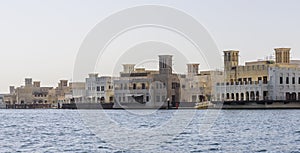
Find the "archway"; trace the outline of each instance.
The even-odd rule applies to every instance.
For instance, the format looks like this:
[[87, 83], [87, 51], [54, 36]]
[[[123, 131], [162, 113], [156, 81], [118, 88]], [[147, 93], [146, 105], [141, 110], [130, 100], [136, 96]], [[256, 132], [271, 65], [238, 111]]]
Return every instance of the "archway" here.
[[259, 91], [257, 91], [256, 94], [256, 101], [259, 101]]
[[236, 101], [239, 101], [239, 93], [236, 93]]
[[244, 101], [244, 93], [241, 93], [241, 99], [239, 100]]
[[249, 92], [246, 92], [246, 101], [249, 101], [249, 96], [250, 98], [249, 93]]

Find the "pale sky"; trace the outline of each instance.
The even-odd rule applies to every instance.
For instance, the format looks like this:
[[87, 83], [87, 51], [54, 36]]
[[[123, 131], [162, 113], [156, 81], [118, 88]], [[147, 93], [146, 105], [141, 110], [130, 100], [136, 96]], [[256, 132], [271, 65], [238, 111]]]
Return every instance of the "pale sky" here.
[[1, 54], [0, 65], [1, 76], [0, 83], [0, 93], [7, 93], [9, 85], [19, 86], [24, 84], [24, 77], [31, 77], [35, 80], [41, 81], [42, 86], [55, 86], [60, 79], [71, 79], [73, 70], [74, 60], [81, 44], [88, 32], [98, 23], [105, 18], [116, 12], [130, 7], [147, 4], [154, 4], [168, 6], [178, 9], [192, 16], [204, 26], [213, 37], [220, 51], [228, 49], [235, 49], [240, 50], [240, 63], [251, 60], [262, 59], [272, 54], [274, 47], [292, 47], [292, 59], [300, 59], [300, 22], [299, 18], [300, 14], [300, 1], [296, 0], [223, 0], [167, 0], [147, 1], [143, 0], [129, 1], [121, 0], [117, 1], [109, 0], [106, 1], [90, 0], [85, 1], [81, 0], [31, 0], [21, 1], [14, 0], [4, 1], [0, 1], [0, 50]]

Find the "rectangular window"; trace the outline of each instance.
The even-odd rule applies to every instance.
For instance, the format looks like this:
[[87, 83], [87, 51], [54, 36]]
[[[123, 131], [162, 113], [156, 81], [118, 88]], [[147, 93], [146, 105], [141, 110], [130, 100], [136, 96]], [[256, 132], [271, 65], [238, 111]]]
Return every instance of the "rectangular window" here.
[[252, 78], [248, 78], [248, 81], [251, 82], [252, 82]]
[[104, 91], [105, 90], [104, 86], [101, 86], [101, 91]]
[[133, 89], [136, 89], [136, 84], [134, 82], [133, 87]]
[[300, 84], [300, 76], [298, 79], [298, 84]]
[[292, 84], [295, 84], [295, 77], [293, 77], [292, 80]]
[[261, 81], [262, 79], [262, 77], [258, 77], [258, 81]]
[[266, 84], [267, 84], [268, 81], [267, 76], [264, 76], [263, 79], [263, 83]]
[[160, 96], [156, 96], [156, 102], [160, 102]]
[[100, 87], [98, 85], [97, 87], [97, 91], [100, 91]]
[[283, 77], [280, 77], [280, 84], [283, 84]]
[[286, 77], [286, 84], [289, 84], [289, 77]]

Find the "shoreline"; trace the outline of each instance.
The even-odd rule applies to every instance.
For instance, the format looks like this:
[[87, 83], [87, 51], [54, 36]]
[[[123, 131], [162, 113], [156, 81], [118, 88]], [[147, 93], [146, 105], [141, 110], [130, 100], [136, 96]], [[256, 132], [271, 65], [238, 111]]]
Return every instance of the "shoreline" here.
[[[161, 106], [147, 107], [143, 105], [138, 104], [134, 105], [132, 103], [129, 107], [125, 105], [119, 106], [114, 106], [114, 103], [103, 103], [105, 104], [97, 103], [81, 103], [63, 104], [61, 108], [50, 107], [52, 106], [48, 104], [23, 104], [5, 105], [7, 106], [1, 109], [80, 109], [85, 110], [83, 109], [90, 110], [106, 109], [115, 110], [123, 110], [127, 109], [134, 110], [149, 110], [153, 109], [168, 110], [174, 110], [178, 109], [178, 110], [182, 109], [183, 110], [194, 109], [195, 102], [184, 102], [180, 103], [178, 108], [174, 107], [168, 107], [164, 105]], [[300, 102], [298, 101], [252, 101], [240, 102], [242, 101], [236, 102], [219, 102], [213, 101], [214, 107], [209, 107], [205, 109], [222, 109], [226, 110], [226, 109], [249, 110], [253, 110], [258, 109], [262, 110], [273, 109], [300, 109]]]

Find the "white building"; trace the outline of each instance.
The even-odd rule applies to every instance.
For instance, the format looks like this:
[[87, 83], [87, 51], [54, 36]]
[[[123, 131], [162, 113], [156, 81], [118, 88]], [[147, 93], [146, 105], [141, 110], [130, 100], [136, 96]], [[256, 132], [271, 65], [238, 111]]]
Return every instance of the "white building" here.
[[89, 74], [89, 76], [90, 77], [86, 78], [85, 86], [86, 94], [86, 100], [87, 102], [100, 103], [110, 103], [114, 101], [114, 88], [113, 84], [112, 77], [104, 76], [99, 77], [98, 74]]
[[81, 103], [85, 102], [86, 93], [85, 86], [85, 82], [72, 82], [70, 83], [70, 87], [71, 91], [70, 94], [66, 94], [65, 97], [66, 99], [70, 101], [71, 104], [73, 102], [77, 103]]

